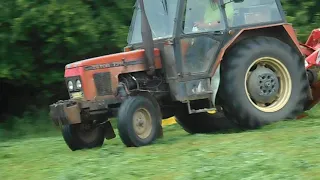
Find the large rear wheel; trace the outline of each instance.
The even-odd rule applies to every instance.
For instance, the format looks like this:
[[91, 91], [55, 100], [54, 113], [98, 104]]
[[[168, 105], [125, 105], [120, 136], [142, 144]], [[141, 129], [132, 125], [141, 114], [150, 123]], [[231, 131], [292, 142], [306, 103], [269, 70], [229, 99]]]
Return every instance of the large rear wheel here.
[[308, 89], [308, 82], [303, 60], [300, 57], [295, 50], [286, 44], [279, 40], [271, 37], [258, 37], [245, 40], [234, 46], [228, 53], [221, 64], [221, 83], [218, 95], [222, 100], [222, 106], [227, 117], [238, 123], [245, 128], [257, 128], [267, 124], [286, 119], [290, 119], [294, 118], [302, 112], [307, 99]]
[[223, 112], [219, 112], [211, 113], [207, 112], [194, 114], [189, 114], [186, 106], [181, 106], [177, 111], [175, 115], [175, 118], [178, 124], [187, 132], [191, 134], [204, 133], [202, 134], [210, 133], [214, 133], [218, 131], [224, 131], [237, 128], [236, 124], [231, 121], [225, 117]]

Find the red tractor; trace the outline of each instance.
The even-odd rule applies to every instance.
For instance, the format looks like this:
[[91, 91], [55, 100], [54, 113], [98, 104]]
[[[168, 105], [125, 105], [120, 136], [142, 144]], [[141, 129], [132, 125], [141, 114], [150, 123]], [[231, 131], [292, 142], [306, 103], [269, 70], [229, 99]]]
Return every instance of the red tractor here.
[[[116, 136], [110, 121], [113, 117], [117, 117], [117, 126], [121, 140], [127, 146], [144, 146], [152, 143], [158, 138], [163, 136], [161, 123], [162, 119], [174, 116], [183, 129], [189, 133], [210, 133], [224, 129], [238, 127], [246, 129], [255, 129], [271, 123], [286, 119], [294, 119], [318, 102], [320, 96], [316, 90], [318, 86], [316, 68], [320, 59], [318, 39], [320, 35], [318, 30], [314, 31], [306, 44], [300, 44], [292, 26], [286, 22], [285, 15], [280, 0], [137, 0], [128, 37], [128, 44], [121, 53], [92, 58], [66, 65], [65, 72], [65, 79], [71, 99], [50, 104], [50, 114], [54, 123], [61, 128], [64, 139], [71, 150], [77, 150], [102, 146], [104, 139], [111, 139]], [[216, 110], [217, 114], [209, 114], [210, 110]]]

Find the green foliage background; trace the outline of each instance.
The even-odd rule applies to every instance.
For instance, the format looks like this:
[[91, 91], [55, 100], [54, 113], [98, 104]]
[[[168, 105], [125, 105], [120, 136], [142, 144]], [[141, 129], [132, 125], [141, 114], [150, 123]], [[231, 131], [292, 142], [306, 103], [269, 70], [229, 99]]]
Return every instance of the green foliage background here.
[[[134, 0], [70, 0], [66, 1], [62, 0], [11, 0], [9, 1], [0, 1], [0, 100], [1, 104], [0, 113], [1, 121], [7, 121], [7, 123], [1, 125], [7, 132], [14, 128], [16, 124], [38, 124], [37, 120], [43, 122], [46, 117], [42, 111], [39, 116], [39, 109], [46, 109], [49, 104], [59, 99], [68, 99], [63, 78], [65, 65], [68, 63], [96, 56], [114, 53], [122, 50], [126, 43], [127, 32], [129, 27], [134, 4]], [[287, 20], [294, 25], [300, 40], [304, 42], [312, 29], [318, 28], [317, 24], [320, 24], [320, 13], [316, 10], [320, 8], [320, 1], [308, 0], [282, 0], [283, 6], [287, 13]], [[22, 117], [27, 117], [31, 120], [29, 121]]]

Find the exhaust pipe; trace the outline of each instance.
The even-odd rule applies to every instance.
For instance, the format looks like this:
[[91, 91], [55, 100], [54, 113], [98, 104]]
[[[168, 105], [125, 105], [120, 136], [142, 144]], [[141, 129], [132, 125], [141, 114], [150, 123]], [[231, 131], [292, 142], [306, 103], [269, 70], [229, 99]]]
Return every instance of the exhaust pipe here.
[[154, 51], [154, 45], [151, 28], [146, 15], [144, 4], [143, 0], [139, 0], [141, 11], [141, 30], [142, 40], [143, 46], [145, 50], [145, 57], [147, 60], [147, 64], [149, 71], [146, 73], [149, 75], [153, 75], [155, 71]]

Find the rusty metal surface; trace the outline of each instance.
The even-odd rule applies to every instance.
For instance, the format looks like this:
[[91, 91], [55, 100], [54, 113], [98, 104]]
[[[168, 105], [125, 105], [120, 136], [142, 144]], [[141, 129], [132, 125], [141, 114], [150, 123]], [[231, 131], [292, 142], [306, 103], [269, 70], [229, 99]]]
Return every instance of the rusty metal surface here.
[[60, 101], [56, 103], [51, 105], [50, 106], [50, 116], [53, 121], [57, 126], [71, 124], [76, 124], [81, 123], [80, 109], [79, 105], [75, 102], [67, 101]]
[[111, 73], [109, 72], [103, 72], [101, 73], [97, 73], [93, 74], [93, 77], [97, 93], [98, 96], [112, 95], [113, 93], [112, 88], [112, 84]]
[[56, 126], [71, 124], [75, 124], [90, 120], [90, 117], [95, 115], [104, 114], [110, 111], [111, 113], [111, 109], [109, 107], [110, 103], [112, 105], [119, 103], [121, 103], [121, 99], [111, 98], [112, 99], [98, 100], [93, 101], [77, 100], [65, 100], [63, 101], [61, 100], [49, 106], [50, 108], [50, 116]]
[[71, 124], [76, 124], [81, 123], [81, 118], [80, 111], [81, 111], [78, 105], [77, 104], [67, 107], [68, 106], [64, 105], [64, 112], [68, 120], [68, 123]]

